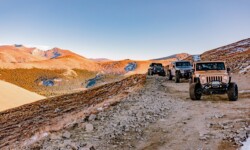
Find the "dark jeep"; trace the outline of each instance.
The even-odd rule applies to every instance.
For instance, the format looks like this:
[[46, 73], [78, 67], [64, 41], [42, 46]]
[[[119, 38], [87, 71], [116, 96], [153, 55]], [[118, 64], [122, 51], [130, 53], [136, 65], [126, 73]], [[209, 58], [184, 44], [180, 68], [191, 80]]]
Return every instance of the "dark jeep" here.
[[160, 63], [151, 63], [148, 70], [148, 75], [153, 76], [151, 75], [157, 74], [161, 76], [165, 76], [166, 75], [163, 65]]

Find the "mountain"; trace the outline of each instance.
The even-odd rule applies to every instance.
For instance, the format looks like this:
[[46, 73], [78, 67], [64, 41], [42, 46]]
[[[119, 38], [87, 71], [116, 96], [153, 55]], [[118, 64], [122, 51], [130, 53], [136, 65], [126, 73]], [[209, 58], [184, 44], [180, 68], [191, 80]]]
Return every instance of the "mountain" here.
[[226, 61], [227, 65], [235, 72], [241, 71], [239, 72], [244, 73], [246, 73], [250, 65], [250, 38], [248, 38], [228, 45], [217, 48], [210, 50], [207, 51], [202, 54], [201, 55], [201, 59], [204, 60], [219, 60]]
[[[79, 69], [92, 71], [97, 72], [111, 73], [120, 74], [124, 74], [127, 72], [123, 69], [129, 64], [134, 62], [137, 64], [137, 68], [132, 73], [146, 73], [148, 67], [150, 63], [155, 62], [163, 63], [163, 65], [168, 65], [171, 61], [182, 60], [191, 60], [192, 56], [186, 53], [181, 53], [165, 57], [149, 60], [140, 61], [127, 59], [125, 60], [114, 61], [103, 58], [95, 59], [89, 59], [72, 52], [70, 50], [66, 50], [58, 48], [54, 48], [49, 50], [44, 51], [34, 47], [32, 48], [27, 47], [20, 45], [8, 45], [4, 46], [0, 46], [0, 68], [6, 68], [10, 69], [21, 68], [29, 68], [52, 69]], [[201, 60], [222, 60], [226, 62], [230, 68], [234, 71], [239, 71], [243, 73], [247, 72], [250, 68], [250, 38], [243, 40], [224, 46], [204, 52], [201, 56]]]
[[0, 68], [16, 69], [17, 68], [24, 68], [31, 69], [29, 68], [52, 69], [83, 69], [91, 71], [98, 72], [120, 74], [124, 74], [127, 72], [123, 69], [130, 63], [136, 62], [137, 68], [132, 73], [146, 73], [147, 70], [150, 63], [155, 62], [159, 62], [165, 65], [172, 61], [182, 58], [188, 54], [176, 54], [175, 57], [170, 57], [162, 59], [154, 60], [149, 60], [141, 61], [125, 59], [125, 60], [114, 61], [103, 58], [95, 59], [89, 59], [74, 53], [68, 50], [58, 48], [54, 48], [49, 50], [44, 51], [34, 47], [30, 48], [22, 45], [8, 45], [6, 46], [0, 46]]
[[33, 55], [32, 53], [33, 51], [37, 51], [36, 48], [29, 48], [21, 46], [19, 47], [7, 45], [5, 46], [0, 46], [0, 62], [3, 63], [22, 63], [26, 62], [37, 61], [46, 60], [47, 58], [37, 55]]
[[68, 69], [75, 68], [91, 70], [93, 71], [100, 70], [99, 65], [95, 62], [77, 54], [72, 52], [71, 51], [58, 48], [54, 48], [49, 50], [44, 51], [34, 47], [31, 48], [20, 45], [6, 45], [4, 46], [0, 46], [0, 68], [8, 68], [12, 69], [19, 68], [32, 68], [53, 69]]
[[165, 57], [154, 59], [152, 60], [162, 60], [171, 59], [182, 60], [188, 57], [189, 55], [190, 57], [190, 54], [184, 53], [178, 53], [180, 54], [176, 54]]
[[89, 59], [97, 62], [110, 61], [112, 60], [105, 58], [89, 58]]

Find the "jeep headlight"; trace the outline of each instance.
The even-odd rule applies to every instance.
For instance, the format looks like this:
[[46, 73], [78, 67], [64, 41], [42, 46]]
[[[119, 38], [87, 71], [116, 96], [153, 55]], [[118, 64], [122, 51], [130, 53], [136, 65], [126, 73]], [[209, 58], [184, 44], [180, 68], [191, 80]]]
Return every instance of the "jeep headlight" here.
[[228, 82], [228, 76], [223, 76], [223, 82], [226, 83]]
[[206, 77], [205, 76], [201, 76], [200, 79], [200, 80], [202, 84], [206, 83]]
[[207, 77], [203, 76], [202, 75], [201, 80], [206, 80], [206, 78]]

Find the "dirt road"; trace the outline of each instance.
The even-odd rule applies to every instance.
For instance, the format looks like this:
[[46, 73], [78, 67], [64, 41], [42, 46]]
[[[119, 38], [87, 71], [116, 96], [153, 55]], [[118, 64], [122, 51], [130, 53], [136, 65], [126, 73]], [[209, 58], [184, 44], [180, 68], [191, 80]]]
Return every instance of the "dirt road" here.
[[50, 133], [50, 135], [43, 140], [34, 144], [30, 147], [26, 147], [26, 149], [107, 149], [122, 149], [175, 150], [191, 150], [196, 149], [209, 150], [236, 149], [240, 146], [240, 141], [245, 140], [250, 131], [250, 103], [249, 94], [241, 94], [239, 100], [235, 102], [228, 101], [226, 95], [220, 96], [203, 96], [201, 101], [193, 101], [189, 98], [187, 82], [177, 84], [172, 81], [168, 81], [164, 78], [155, 76], [153, 77], [147, 77], [147, 81], [144, 87], [138, 92], [133, 92], [129, 93], [128, 97], [122, 99], [120, 103], [96, 115], [92, 115], [86, 118], [82, 118], [82, 121], [69, 128], [56, 132]]

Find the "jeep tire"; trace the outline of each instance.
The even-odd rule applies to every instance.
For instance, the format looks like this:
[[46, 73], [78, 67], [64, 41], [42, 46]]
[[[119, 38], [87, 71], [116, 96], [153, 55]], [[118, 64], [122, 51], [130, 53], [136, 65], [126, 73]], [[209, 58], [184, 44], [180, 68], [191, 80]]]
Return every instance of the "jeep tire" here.
[[149, 70], [148, 73], [149, 77], [150, 76], [154, 75], [152, 74], [152, 70]]
[[179, 83], [180, 81], [180, 72], [178, 70], [175, 74], [175, 83]]
[[193, 100], [200, 100], [202, 95], [201, 92], [202, 88], [201, 90], [201, 85], [198, 83], [191, 83], [189, 89], [190, 98]]
[[227, 93], [228, 97], [229, 100], [232, 101], [237, 101], [238, 97], [238, 87], [236, 83], [232, 82], [229, 84], [229, 85]]
[[163, 77], [167, 75], [165, 74], [167, 73], [163, 72], [159, 75], [162, 76], [163, 76]]

